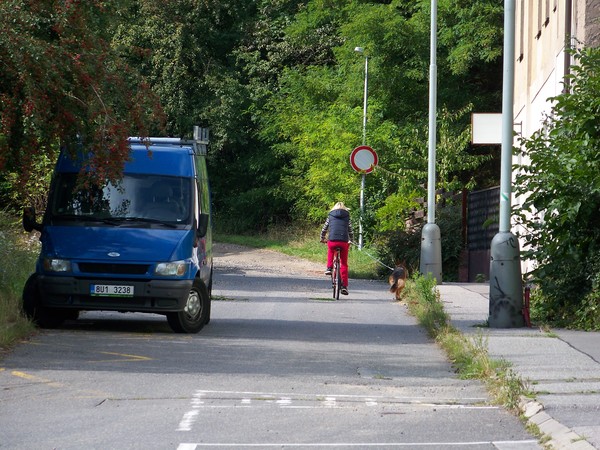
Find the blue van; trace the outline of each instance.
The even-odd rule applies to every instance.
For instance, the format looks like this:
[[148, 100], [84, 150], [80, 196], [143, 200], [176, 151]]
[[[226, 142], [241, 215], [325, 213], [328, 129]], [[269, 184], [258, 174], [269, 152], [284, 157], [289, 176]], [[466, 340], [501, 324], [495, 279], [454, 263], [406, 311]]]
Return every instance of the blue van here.
[[109, 182], [101, 187], [80, 189], [76, 181], [82, 164], [63, 154], [59, 156], [52, 179], [47, 207], [41, 224], [37, 223], [34, 208], [24, 208], [23, 225], [26, 231], [39, 230], [42, 247], [35, 270], [26, 283], [23, 293], [23, 311], [41, 327], [57, 327], [66, 319], [76, 319], [80, 311], [95, 310], [156, 313], [165, 315], [170, 326], [175, 332], [198, 333], [210, 319], [213, 266], [209, 184], [206, 163], [206, 150], [209, 130], [196, 128], [192, 142], [176, 138], [130, 138], [130, 159], [125, 165], [123, 178], [115, 184]]

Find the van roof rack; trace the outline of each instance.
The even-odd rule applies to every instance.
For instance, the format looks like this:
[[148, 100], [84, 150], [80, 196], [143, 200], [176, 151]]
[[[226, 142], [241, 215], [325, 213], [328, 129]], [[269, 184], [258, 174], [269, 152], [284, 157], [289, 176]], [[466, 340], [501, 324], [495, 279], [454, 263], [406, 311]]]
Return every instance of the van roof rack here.
[[128, 137], [128, 143], [136, 143], [150, 145], [154, 144], [173, 145], [192, 145], [195, 153], [206, 155], [207, 153], [207, 146], [209, 142], [209, 128], [202, 128], [198, 126], [194, 126], [193, 140], [188, 140], [180, 138], [170, 137]]

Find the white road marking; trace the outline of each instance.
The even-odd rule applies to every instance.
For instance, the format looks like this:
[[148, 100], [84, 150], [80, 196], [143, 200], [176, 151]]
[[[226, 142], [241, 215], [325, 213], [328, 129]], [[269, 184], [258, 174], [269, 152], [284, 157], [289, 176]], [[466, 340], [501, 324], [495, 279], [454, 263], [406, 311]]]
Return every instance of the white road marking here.
[[[457, 403], [458, 399], [448, 398], [440, 398], [438, 403], [429, 398], [421, 397], [394, 397], [351, 395], [346, 394], [338, 395], [279, 393], [197, 390], [189, 401], [191, 409], [184, 414], [176, 431], [191, 431], [198, 418], [200, 409], [224, 409], [274, 407], [285, 409], [335, 409], [347, 407], [355, 407], [360, 404], [371, 408], [377, 406], [394, 406], [400, 408], [412, 408], [461, 409], [500, 409], [496, 406]], [[470, 398], [461, 400], [483, 402], [485, 398]]]
[[330, 397], [326, 397], [324, 403], [323, 401], [323, 406], [327, 408], [334, 408], [338, 407], [336, 398], [334, 397], [328, 396]]
[[[177, 431], [191, 431], [198, 418], [200, 410], [204, 408], [255, 408], [268, 406], [282, 409], [341, 408], [345, 406], [356, 407], [357, 403], [369, 407], [391, 405], [399, 407], [426, 407], [452, 409], [499, 409], [499, 407], [455, 403], [456, 399], [449, 398], [439, 399], [440, 403], [432, 402], [432, 398], [418, 397], [393, 397], [350, 395], [290, 394], [255, 392], [221, 391], [197, 390], [190, 401], [191, 410], [186, 412], [179, 424]], [[219, 448], [268, 448], [272, 447], [283, 448], [287, 447], [292, 448], [349, 448], [354, 447], [369, 448], [384, 447], [388, 448], [397, 447], [423, 448], [432, 447], [457, 447], [464, 448], [485, 445], [501, 446], [508, 445], [515, 449], [529, 450], [537, 447], [537, 440], [517, 440], [511, 441], [436, 442], [374, 442], [352, 443], [344, 442], [294, 443], [290, 442], [272, 443], [226, 443], [181, 443], [176, 450], [195, 450], [206, 447]], [[484, 398], [472, 398], [467, 400], [484, 401]]]
[[183, 417], [178, 426], [177, 431], [191, 431], [193, 425], [196, 421], [196, 419], [198, 415], [198, 410], [192, 410], [187, 412], [186, 412]]
[[[331, 394], [313, 393], [304, 394], [288, 393], [273, 393], [249, 391], [206, 390], [198, 390], [197, 393], [201, 392], [205, 395], [229, 395], [237, 397], [250, 398], [267, 398], [271, 399], [284, 397], [307, 398], [323, 398], [331, 396]], [[417, 402], [425, 400], [431, 401], [431, 397], [413, 396], [395, 396], [391, 397], [379, 396], [370, 396], [350, 394], [336, 394], [335, 397], [341, 399], [371, 399], [374, 401], [385, 399], [402, 402]], [[468, 401], [484, 402], [488, 400], [487, 397], [461, 397], [461, 400]], [[457, 401], [455, 397], [438, 397], [439, 402], [450, 402]]]
[[197, 420], [197, 415], [198, 417], [200, 407], [204, 406], [203, 398], [205, 394], [203, 391], [199, 390], [194, 393], [194, 394], [190, 402], [192, 409], [186, 412], [181, 420], [177, 429], [177, 431], [190, 431]]
[[340, 447], [344, 448], [351, 447], [359, 447], [363, 448], [368, 447], [457, 447], [463, 447], [487, 445], [509, 445], [516, 449], [522, 446], [525, 449], [531, 449], [533, 444], [537, 445], [537, 440], [516, 440], [514, 441], [485, 441], [463, 442], [405, 442], [399, 443], [395, 442], [379, 443], [198, 443], [194, 444], [190, 443], [183, 443], [179, 445], [177, 450], [193, 450], [204, 447], [235, 447], [240, 448], [244, 447], [255, 448], [259, 448], [276, 447], [280, 448], [291, 447], [302, 447], [306, 448], [315, 447]]
[[287, 406], [291, 404], [292, 403], [292, 399], [289, 397], [283, 397], [276, 401], [276, 402], [278, 405], [283, 406]]

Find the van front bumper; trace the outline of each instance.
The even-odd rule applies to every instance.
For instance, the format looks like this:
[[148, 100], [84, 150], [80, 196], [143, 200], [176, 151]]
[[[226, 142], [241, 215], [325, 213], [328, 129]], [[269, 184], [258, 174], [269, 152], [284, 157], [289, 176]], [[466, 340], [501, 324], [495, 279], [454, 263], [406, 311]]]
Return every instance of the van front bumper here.
[[[142, 281], [132, 280], [81, 279], [73, 277], [60, 277], [40, 275], [38, 279], [42, 305], [47, 307], [76, 309], [81, 310], [103, 310], [164, 313], [182, 311], [186, 303], [194, 280], [146, 280]], [[113, 296], [91, 295], [90, 290], [91, 285], [126, 286], [132, 286], [134, 292], [132, 296]]]

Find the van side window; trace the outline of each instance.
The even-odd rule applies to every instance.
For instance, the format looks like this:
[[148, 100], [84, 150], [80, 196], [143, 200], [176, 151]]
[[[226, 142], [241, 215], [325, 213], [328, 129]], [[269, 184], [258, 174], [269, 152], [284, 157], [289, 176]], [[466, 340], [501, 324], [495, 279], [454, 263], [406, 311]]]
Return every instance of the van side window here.
[[208, 173], [206, 165], [205, 157], [196, 157], [195, 161], [197, 177], [197, 183], [199, 203], [201, 213], [209, 213], [210, 209], [210, 195], [208, 183]]

